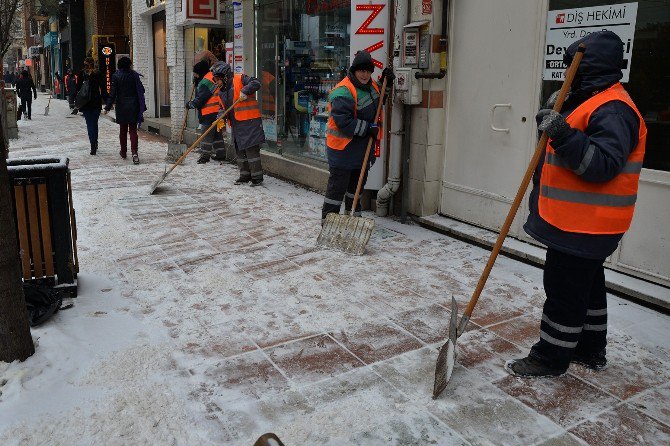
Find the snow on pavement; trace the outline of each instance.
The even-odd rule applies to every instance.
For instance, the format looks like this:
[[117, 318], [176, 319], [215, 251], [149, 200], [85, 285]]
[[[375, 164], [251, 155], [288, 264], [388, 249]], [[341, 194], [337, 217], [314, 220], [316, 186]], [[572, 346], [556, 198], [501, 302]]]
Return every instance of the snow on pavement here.
[[470, 330], [459, 339], [459, 356], [452, 380], [440, 400], [430, 399], [437, 347], [445, 341], [452, 295], [463, 310], [487, 256], [487, 251], [413, 225], [402, 225], [390, 219], [379, 219], [366, 256], [355, 257], [315, 247], [322, 196], [268, 176], [264, 187], [232, 186], [237, 171], [233, 165], [213, 163], [197, 165], [194, 157], [167, 177], [156, 195], [147, 195], [149, 185], [162, 173], [166, 141], [141, 131], [139, 167], [118, 156], [117, 125], [100, 118], [100, 147], [97, 157], [89, 156], [83, 117], [69, 115], [65, 101], [52, 101], [50, 114], [20, 122], [20, 139], [12, 141], [11, 156], [64, 155], [70, 158], [79, 238], [79, 292], [74, 308], [58, 313], [50, 322], [32, 330], [38, 351], [24, 363], [0, 364], [0, 444], [110, 445], [249, 445], [264, 432], [275, 431], [287, 445], [319, 444], [560, 445], [595, 444], [670, 444], [670, 318], [610, 295], [610, 368], [597, 374], [575, 366], [561, 379], [528, 381], [508, 376], [502, 368], [505, 360], [525, 354], [537, 337], [543, 297], [540, 270], [501, 256], [472, 318]]

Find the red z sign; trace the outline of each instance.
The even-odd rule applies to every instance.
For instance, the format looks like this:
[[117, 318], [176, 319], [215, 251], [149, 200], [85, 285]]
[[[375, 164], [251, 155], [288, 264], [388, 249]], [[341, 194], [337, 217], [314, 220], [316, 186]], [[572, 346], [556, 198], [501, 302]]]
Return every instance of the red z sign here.
[[[356, 5], [356, 11], [371, 11], [370, 15], [364, 21], [354, 34], [380, 35], [384, 35], [385, 31], [383, 28], [370, 28], [369, 26], [382, 11], [386, 5], [384, 4], [364, 4], [360, 5]], [[364, 49], [371, 54], [384, 47], [384, 40], [382, 40], [372, 45]], [[383, 64], [373, 57], [373, 64], [380, 69], [383, 69]]]

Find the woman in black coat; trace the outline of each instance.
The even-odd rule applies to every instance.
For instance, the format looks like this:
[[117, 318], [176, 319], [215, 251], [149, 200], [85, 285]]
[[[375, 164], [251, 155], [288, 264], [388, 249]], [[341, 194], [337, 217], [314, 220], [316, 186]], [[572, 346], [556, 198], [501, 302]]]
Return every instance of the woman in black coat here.
[[138, 140], [137, 127], [143, 120], [142, 114], [146, 108], [144, 94], [144, 88], [141, 82], [139, 74], [131, 69], [131, 60], [127, 57], [122, 57], [118, 62], [118, 69], [112, 77], [112, 83], [110, 96], [107, 100], [105, 108], [105, 115], [115, 104], [116, 116], [116, 121], [120, 126], [120, 142], [121, 148], [119, 154], [124, 160], [127, 155], [127, 136], [129, 132], [130, 134], [132, 159], [135, 164], [139, 164], [138, 149]]
[[[101, 87], [100, 73], [95, 68], [95, 63], [92, 57], [87, 57], [84, 62], [84, 68], [77, 80], [77, 92], [76, 107], [71, 114], [76, 114], [81, 111], [86, 121], [88, 135], [91, 147], [90, 154], [96, 155], [98, 147], [98, 122], [101, 112], [103, 96], [106, 96], [106, 90]], [[79, 93], [85, 81], [88, 81], [90, 94], [88, 98], [85, 102], [80, 99]]]
[[24, 115], [29, 121], [31, 118], [31, 110], [32, 100], [37, 98], [36, 88], [31, 76], [27, 70], [24, 70], [21, 74], [16, 84], [17, 93], [21, 101], [21, 109]]

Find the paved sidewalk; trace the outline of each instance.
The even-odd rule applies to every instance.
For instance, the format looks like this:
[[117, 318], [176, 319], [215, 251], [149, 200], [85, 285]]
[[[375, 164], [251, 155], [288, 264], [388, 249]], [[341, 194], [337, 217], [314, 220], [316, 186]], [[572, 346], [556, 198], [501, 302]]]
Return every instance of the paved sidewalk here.
[[[129, 427], [138, 413], [149, 413], [158, 421], [145, 429], [155, 433], [156, 444], [188, 444], [190, 428], [197, 428], [200, 444], [251, 445], [260, 434], [273, 430], [288, 445], [402, 445], [670, 445], [670, 317], [610, 295], [609, 368], [596, 374], [575, 365], [560, 379], [527, 380], [511, 377], [503, 369], [504, 360], [525, 355], [538, 336], [543, 295], [541, 270], [501, 256], [471, 320], [470, 330], [460, 338], [458, 364], [448, 388], [436, 402], [430, 399], [437, 348], [446, 338], [451, 296], [456, 297], [462, 312], [489, 255], [487, 251], [413, 225], [402, 225], [390, 219], [379, 219], [366, 256], [355, 257], [316, 248], [322, 197], [268, 176], [264, 187], [233, 186], [237, 168], [213, 162], [197, 166], [194, 155], [167, 178], [156, 195], [148, 195], [148, 187], [162, 171], [166, 141], [141, 131], [139, 167], [118, 156], [117, 126], [102, 118], [100, 147], [97, 157], [89, 156], [83, 118], [68, 116], [65, 101], [52, 101], [50, 115], [19, 123], [21, 138], [12, 144], [11, 156], [64, 155], [70, 158], [77, 215], [82, 283], [94, 276], [105, 278], [111, 285], [92, 294], [99, 300], [118, 290], [120, 300], [96, 322], [129, 315], [128, 326], [144, 326], [142, 334], [119, 350], [98, 354], [95, 376], [105, 378], [104, 399], [117, 401], [119, 393], [137, 395], [116, 411], [100, 407], [87, 417], [86, 401], [100, 398], [92, 381], [69, 380], [80, 392], [81, 403], [59, 414], [87, 435], [83, 443], [109, 444], [109, 432], [88, 427], [99, 417], [126, 419]], [[29, 420], [18, 420], [0, 436], [13, 441], [42, 439]], [[55, 331], [68, 331], [61, 321], [77, 324], [76, 313], [62, 312], [40, 335], [47, 339]], [[152, 444], [151, 440], [133, 441], [133, 430], [120, 422], [118, 444]], [[90, 338], [122, 336], [123, 326], [98, 332], [93, 324]], [[170, 418], [178, 406], [194, 424], [182, 425]], [[158, 396], [185, 389], [184, 399], [176, 403]], [[58, 423], [51, 433], [66, 445]], [[75, 307], [96, 301], [82, 295]], [[32, 374], [30, 359], [20, 367]], [[93, 309], [80, 317], [92, 321]], [[151, 388], [147, 375], [160, 384]], [[131, 408], [147, 404], [146, 412]], [[43, 416], [55, 417], [55, 408]]]

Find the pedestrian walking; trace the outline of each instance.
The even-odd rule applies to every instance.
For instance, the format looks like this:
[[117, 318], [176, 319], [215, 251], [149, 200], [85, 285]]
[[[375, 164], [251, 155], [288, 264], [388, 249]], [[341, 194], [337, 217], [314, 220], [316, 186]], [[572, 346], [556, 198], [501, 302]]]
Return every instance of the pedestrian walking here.
[[[196, 92], [194, 98], [186, 103], [186, 109], [196, 109], [199, 123], [206, 129], [216, 120], [219, 109], [218, 89], [215, 84], [213, 75], [210, 69], [210, 58], [204, 58], [195, 64], [193, 68], [194, 78], [194, 82], [197, 82]], [[203, 164], [209, 162], [212, 154], [218, 150], [225, 150], [222, 132], [218, 129], [214, 129], [206, 135], [199, 148], [200, 157], [197, 161], [198, 164]]]
[[538, 113], [539, 130], [546, 131], [550, 139], [546, 149], [546, 155], [535, 172], [533, 190], [530, 196], [530, 214], [524, 227], [527, 233], [548, 247], [543, 278], [546, 297], [540, 325], [540, 338], [526, 358], [509, 361], [505, 366], [511, 374], [527, 377], [562, 375], [573, 361], [594, 370], [602, 369], [606, 364], [607, 309], [604, 268], [604, 260], [613, 253], [632, 221], [645, 148], [647, 130], [641, 114], [620, 82], [624, 60], [623, 43], [614, 32], [604, 31], [593, 33], [569, 46], [563, 61], [569, 66], [580, 43], [585, 43], [586, 50], [561, 113], [551, 111], [552, 101]]
[[127, 138], [130, 133], [132, 159], [134, 164], [139, 164], [137, 127], [143, 120], [143, 113], [146, 109], [145, 98], [145, 90], [140, 78], [140, 74], [133, 70], [131, 60], [127, 57], [121, 57], [117, 65], [118, 69], [112, 77], [111, 91], [107, 100], [104, 113], [107, 114], [115, 104], [116, 122], [119, 126], [120, 150], [119, 154], [124, 160], [127, 156]]
[[75, 101], [77, 89], [77, 82], [78, 78], [77, 75], [73, 74], [72, 70], [68, 68], [64, 81], [66, 94], [68, 101], [70, 109], [75, 109]]
[[[358, 51], [344, 79], [333, 88], [328, 97], [330, 114], [327, 125], [326, 138], [328, 163], [330, 173], [322, 211], [322, 223], [329, 213], [339, 213], [343, 200], [348, 213], [351, 209], [368, 142], [370, 137], [381, 140], [382, 134], [380, 127], [382, 122], [374, 122], [380, 95], [381, 84], [386, 77], [389, 88], [395, 78], [391, 68], [384, 69], [379, 84], [372, 79], [374, 67], [371, 55], [365, 51]], [[361, 209], [359, 202], [353, 216], [360, 216]], [[375, 160], [374, 154], [369, 161], [371, 167]], [[367, 179], [367, 165], [363, 185]]]
[[77, 95], [74, 108], [72, 114], [76, 114], [81, 111], [86, 121], [87, 131], [90, 143], [90, 155], [96, 155], [98, 147], [98, 122], [101, 112], [103, 98], [106, 96], [106, 90], [101, 87], [100, 74], [95, 68], [95, 63], [92, 57], [87, 57], [84, 62], [84, 68], [78, 77], [77, 88]]
[[36, 88], [33, 80], [28, 71], [24, 70], [17, 81], [16, 86], [17, 93], [21, 101], [20, 109], [26, 119], [31, 120], [32, 108], [32, 100], [37, 98]]
[[262, 125], [261, 114], [259, 105], [255, 98], [255, 93], [261, 88], [261, 83], [257, 78], [241, 74], [234, 74], [230, 65], [224, 62], [219, 62], [211, 68], [220, 91], [219, 96], [222, 108], [226, 109], [232, 106], [235, 101], [241, 99], [227, 116], [227, 122], [231, 126], [233, 143], [235, 148], [239, 170], [239, 177], [235, 182], [236, 186], [250, 182], [252, 186], [262, 185], [263, 175], [260, 153], [260, 145], [266, 140]]

